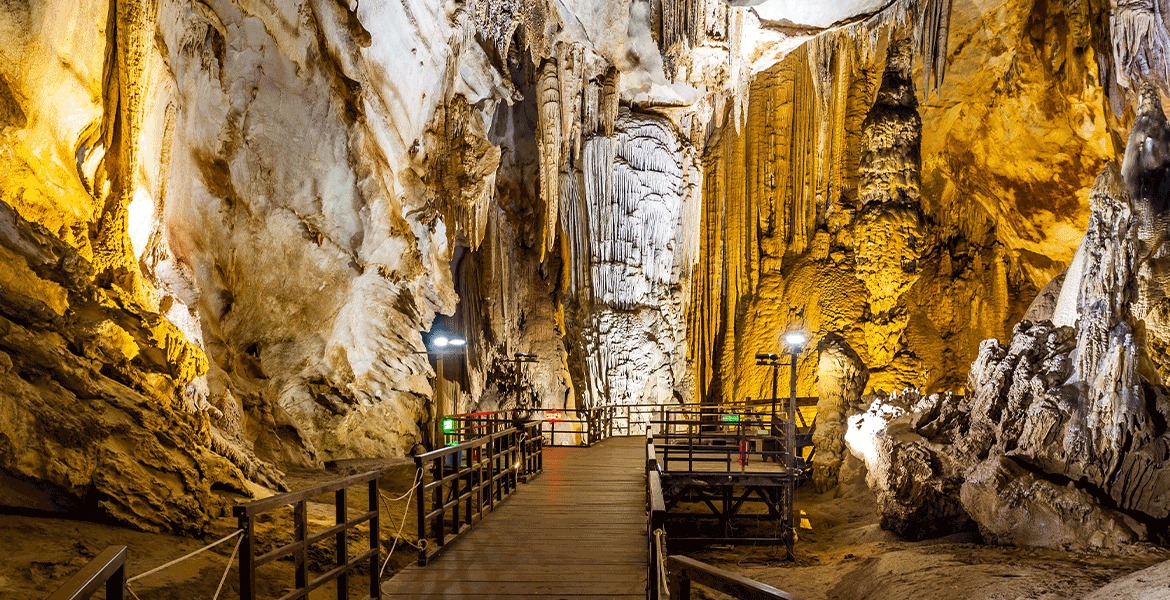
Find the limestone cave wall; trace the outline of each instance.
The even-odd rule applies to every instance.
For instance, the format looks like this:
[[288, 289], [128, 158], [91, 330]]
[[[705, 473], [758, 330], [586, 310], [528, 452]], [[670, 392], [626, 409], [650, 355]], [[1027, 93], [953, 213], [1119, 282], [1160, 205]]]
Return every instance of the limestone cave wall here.
[[[1127, 118], [1126, 92], [1110, 82], [1114, 62], [1106, 7], [1098, 3], [1008, 2], [993, 6], [958, 0], [944, 4], [897, 3], [824, 30], [751, 79], [743, 119], [729, 121], [711, 136], [704, 151], [703, 231], [689, 317], [690, 347], [700, 398], [730, 402], [761, 396], [768, 370], [755, 366], [754, 353], [779, 351], [786, 330], [810, 332], [810, 350], [825, 334], [839, 334], [870, 369], [868, 389], [889, 392], [908, 387], [960, 391], [982, 339], [1005, 337], [1038, 292], [1070, 262], [1088, 218], [1088, 189], [1104, 162], [1116, 157]], [[799, 394], [815, 395], [818, 357], [807, 351], [800, 358]]]

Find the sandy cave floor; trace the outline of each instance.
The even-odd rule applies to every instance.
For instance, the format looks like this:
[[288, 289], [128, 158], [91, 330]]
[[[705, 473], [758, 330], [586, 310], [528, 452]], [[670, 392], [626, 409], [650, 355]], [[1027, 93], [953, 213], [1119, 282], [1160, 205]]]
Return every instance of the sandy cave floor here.
[[[988, 545], [981, 543], [976, 534], [959, 534], [935, 540], [908, 542], [880, 528], [875, 498], [863, 484], [863, 477], [856, 473], [852, 482], [837, 490], [818, 495], [809, 489], [799, 489], [796, 506], [809, 528], [800, 529], [793, 563], [785, 560], [783, 547], [710, 547], [681, 553], [774, 586], [806, 600], [1059, 600], [1084, 598], [1110, 582], [1170, 559], [1170, 550], [1150, 544], [1136, 544], [1118, 550], [1087, 553]], [[1160, 578], [1140, 577], [1145, 585], [1131, 586], [1121, 595], [1100, 598], [1170, 598], [1152, 595], [1151, 588], [1170, 585], [1170, 567]], [[700, 598], [727, 598], [704, 590], [695, 595]]]
[[[214, 520], [205, 535], [197, 538], [138, 532], [110, 525], [41, 516], [0, 514], [0, 600], [27, 600], [43, 598], [110, 545], [128, 545], [129, 551], [127, 570], [129, 576], [140, 574], [192, 552], [237, 530], [236, 519], [227, 516]], [[131, 590], [141, 600], [172, 600], [211, 599], [228, 565], [235, 543], [234, 539], [131, 585]], [[412, 459], [392, 459], [383, 461], [348, 461], [327, 471], [286, 473], [286, 483], [295, 490], [388, 465], [390, 472], [379, 481], [383, 499], [391, 499], [409, 491], [416, 473]], [[402, 539], [409, 545], [418, 539], [414, 505], [401, 501], [381, 503], [382, 539], [383, 557], [391, 549], [392, 537], [405, 516]], [[281, 560], [262, 567], [258, 573], [260, 598], [279, 598], [292, 589], [294, 573], [292, 561]], [[262, 553], [291, 540], [291, 509], [283, 509], [257, 521]], [[308, 503], [309, 533], [322, 530], [334, 523], [335, 513], [331, 494]], [[332, 567], [333, 547], [329, 540], [314, 545], [309, 555], [310, 572], [319, 574]], [[399, 543], [385, 572], [386, 577], [416, 560], [417, 552], [412, 546]], [[232, 566], [218, 598], [222, 600], [239, 599], [239, 571]], [[367, 511], [368, 505], [364, 488], [350, 488], [348, 506], [351, 517]], [[363, 598], [362, 591], [368, 592], [368, 567], [352, 578], [349, 593], [354, 598]], [[350, 557], [368, 549], [367, 528], [360, 528], [350, 543]], [[309, 598], [336, 598], [335, 588], [331, 582], [314, 591]]]

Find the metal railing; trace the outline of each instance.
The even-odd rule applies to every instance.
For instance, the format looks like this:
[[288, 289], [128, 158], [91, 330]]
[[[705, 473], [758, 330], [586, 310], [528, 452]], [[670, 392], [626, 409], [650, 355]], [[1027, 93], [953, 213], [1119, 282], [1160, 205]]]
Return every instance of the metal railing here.
[[47, 600], [83, 600], [89, 598], [99, 590], [104, 588], [106, 600], [126, 600], [126, 579], [125, 566], [127, 558], [127, 546], [110, 546], [79, 571], [67, 580], [54, 592], [49, 596]]
[[431, 481], [425, 481], [420, 477], [416, 484], [418, 535], [420, 542], [418, 564], [423, 567], [482, 518], [485, 510], [489, 511], [515, 491], [520, 480], [526, 482], [543, 470], [543, 449], [539, 422], [529, 422], [521, 428], [508, 427], [473, 440], [435, 450], [415, 457], [416, 464], [420, 470], [430, 467]]
[[[349, 575], [362, 561], [369, 561], [369, 598], [381, 599], [380, 583], [378, 578], [379, 542], [379, 522], [378, 479], [387, 469], [381, 469], [296, 491], [270, 497], [234, 507], [233, 513], [238, 519], [240, 529], [244, 531], [239, 570], [241, 600], [255, 600], [256, 569], [281, 558], [292, 557], [295, 565], [295, 588], [280, 599], [285, 600], [308, 597], [311, 591], [330, 581], [336, 580], [337, 599], [344, 600], [348, 599]], [[293, 509], [293, 541], [257, 557], [255, 522], [258, 515], [291, 505]], [[328, 493], [335, 493], [335, 525], [316, 533], [309, 534], [307, 506], [309, 499]], [[314, 579], [309, 580], [308, 551], [311, 546], [330, 537], [335, 539], [335, 567]], [[369, 522], [369, 550], [352, 559], [348, 557], [347, 533], [364, 522]], [[360, 485], [368, 486], [368, 511], [351, 519], [347, 512], [347, 488]]]

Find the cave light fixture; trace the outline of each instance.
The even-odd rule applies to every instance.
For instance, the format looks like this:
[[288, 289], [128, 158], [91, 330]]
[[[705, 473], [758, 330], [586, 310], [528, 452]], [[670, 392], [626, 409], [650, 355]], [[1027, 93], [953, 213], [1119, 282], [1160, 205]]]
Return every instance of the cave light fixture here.
[[443, 332], [434, 332], [429, 339], [429, 343], [424, 343], [426, 349], [414, 353], [419, 354], [435, 355], [437, 359], [436, 363], [436, 384], [434, 388], [434, 444], [439, 445], [445, 445], [447, 436], [454, 435], [454, 419], [444, 418], [445, 378], [445, 360], [448, 355], [463, 354], [466, 350], [466, 340]]
[[451, 337], [442, 333], [438, 333], [431, 338], [431, 345], [435, 348], [439, 349], [438, 352], [451, 351], [447, 348], [459, 348], [466, 345], [466, 340], [461, 338]]

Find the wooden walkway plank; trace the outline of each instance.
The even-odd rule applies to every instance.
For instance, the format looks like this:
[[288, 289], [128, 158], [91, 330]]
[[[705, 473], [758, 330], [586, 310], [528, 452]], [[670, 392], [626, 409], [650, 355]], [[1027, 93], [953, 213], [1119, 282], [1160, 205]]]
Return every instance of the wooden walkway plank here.
[[384, 595], [395, 600], [442, 598], [488, 600], [509, 598], [544, 597], [583, 600], [594, 598], [632, 599], [645, 597], [647, 551], [644, 474], [644, 439], [634, 438], [612, 438], [590, 448], [544, 448], [544, 472], [505, 501], [425, 568], [413, 564], [383, 584]]

